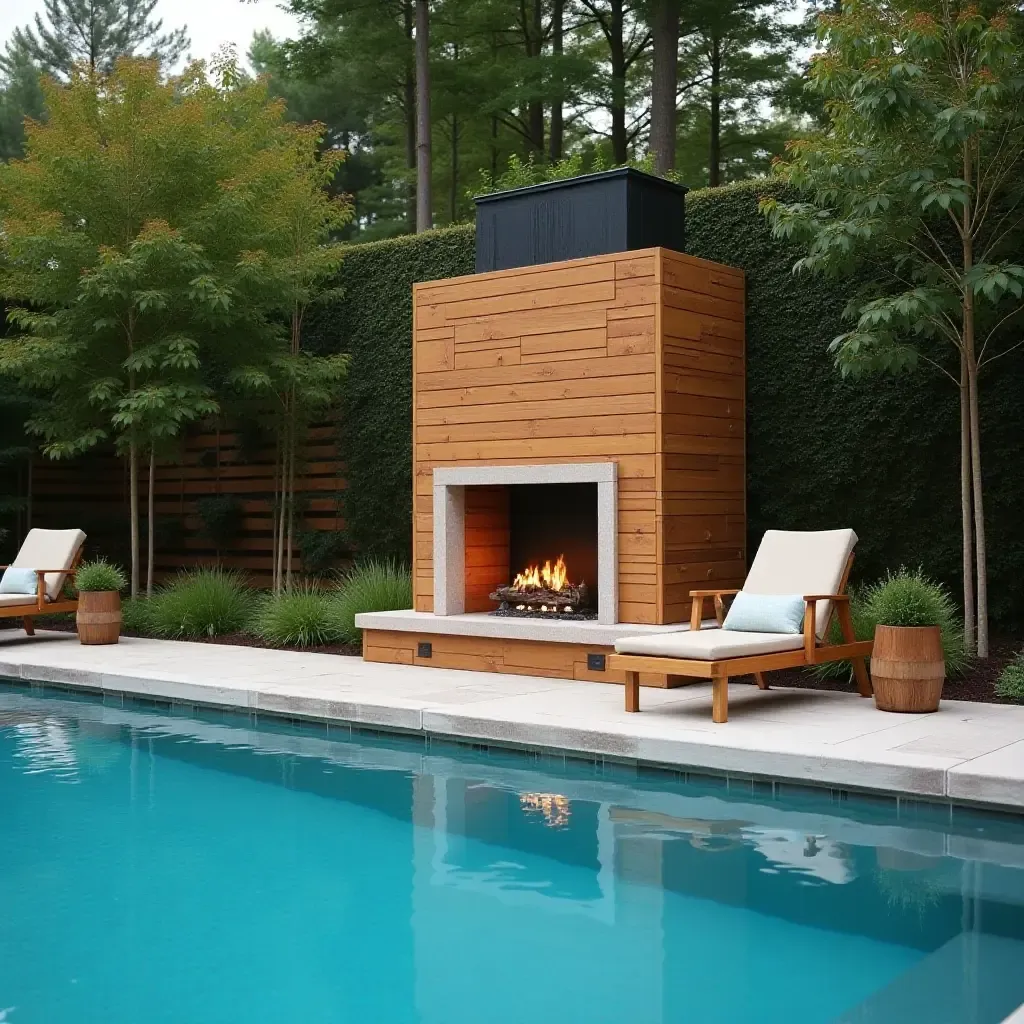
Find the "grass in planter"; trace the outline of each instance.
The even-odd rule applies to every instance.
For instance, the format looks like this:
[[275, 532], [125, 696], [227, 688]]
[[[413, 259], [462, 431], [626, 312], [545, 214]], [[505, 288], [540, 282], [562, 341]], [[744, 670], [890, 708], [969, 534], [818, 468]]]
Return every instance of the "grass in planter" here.
[[240, 632], [248, 628], [251, 622], [255, 603], [254, 595], [241, 576], [236, 573], [214, 568], [203, 568], [182, 573], [148, 600], [144, 617], [148, 622], [148, 630], [158, 637], [183, 639], [209, 637]]
[[251, 628], [254, 634], [262, 640], [276, 646], [292, 645], [305, 647], [320, 646], [338, 642], [340, 635], [335, 595], [308, 583], [289, 592], [266, 597], [259, 604]]
[[1010, 699], [1016, 702], [1024, 704], [1024, 651], [1020, 651], [1003, 669], [995, 685], [995, 691], [998, 696]]
[[410, 569], [396, 561], [372, 559], [361, 563], [339, 577], [339, 585], [333, 599], [340, 640], [349, 643], [359, 643], [362, 633], [355, 625], [354, 619], [357, 614], [365, 612], [407, 609], [412, 608], [412, 582]]
[[76, 589], [80, 592], [119, 592], [127, 586], [127, 579], [123, 570], [118, 566], [102, 558], [81, 563], [76, 572], [74, 579]]
[[[927, 577], [920, 568], [914, 571], [902, 568], [871, 586], [850, 590], [850, 605], [856, 641], [872, 640], [877, 624], [914, 626], [939, 625], [948, 678], [961, 675], [971, 662], [965, 646], [963, 627], [956, 604], [944, 587]], [[809, 672], [818, 679], [852, 679], [852, 665], [848, 662], [838, 661], [810, 667]], [[843, 640], [837, 619], [833, 618], [828, 635], [828, 643], [841, 644]]]

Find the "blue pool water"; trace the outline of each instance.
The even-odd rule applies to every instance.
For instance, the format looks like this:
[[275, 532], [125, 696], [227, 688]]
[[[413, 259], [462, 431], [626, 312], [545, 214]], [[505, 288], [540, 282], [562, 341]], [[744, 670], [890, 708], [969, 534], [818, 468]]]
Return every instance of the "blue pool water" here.
[[671, 1022], [906, 1022], [996, 1024], [1024, 1000], [1024, 821], [1017, 819], [857, 798], [648, 773], [463, 748], [211, 713], [190, 714], [0, 685], [0, 1020], [12, 1024], [374, 1024], [667, 1024]]

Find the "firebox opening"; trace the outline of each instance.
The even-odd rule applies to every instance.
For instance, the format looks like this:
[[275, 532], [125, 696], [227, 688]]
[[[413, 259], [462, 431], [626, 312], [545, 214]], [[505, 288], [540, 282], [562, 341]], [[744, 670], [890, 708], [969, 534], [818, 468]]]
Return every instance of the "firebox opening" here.
[[[557, 607], [527, 602], [507, 601], [500, 610], [505, 614], [548, 615], [553, 613], [562, 618], [595, 618], [598, 608], [598, 516], [596, 483], [517, 484], [509, 488], [509, 529], [510, 585], [514, 585], [517, 575], [526, 576], [530, 567], [538, 570], [534, 579], [546, 593], [552, 584], [557, 592], [564, 564], [565, 581], [563, 587], [573, 588], [572, 593], [583, 598], [580, 603], [566, 603], [565, 590], [559, 592]], [[550, 575], [545, 575], [545, 565], [550, 566]]]

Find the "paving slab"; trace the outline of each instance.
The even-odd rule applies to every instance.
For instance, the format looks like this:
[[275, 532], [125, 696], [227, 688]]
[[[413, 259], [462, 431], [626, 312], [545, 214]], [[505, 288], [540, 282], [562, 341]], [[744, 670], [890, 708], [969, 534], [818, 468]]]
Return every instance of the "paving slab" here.
[[730, 721], [718, 726], [711, 721], [709, 684], [699, 683], [671, 690], [643, 689], [640, 714], [626, 714], [619, 685], [364, 662], [360, 658], [223, 645], [125, 638], [113, 646], [81, 646], [73, 634], [40, 631], [33, 639], [13, 631], [0, 631], [0, 677], [180, 702], [445, 736], [464, 741], [513, 745], [747, 777], [767, 777], [844, 789], [868, 789], [894, 794], [1024, 810], [1024, 707], [945, 701], [937, 714], [908, 716], [878, 712], [871, 701], [846, 693], [777, 688], [764, 692], [740, 682], [730, 687]]

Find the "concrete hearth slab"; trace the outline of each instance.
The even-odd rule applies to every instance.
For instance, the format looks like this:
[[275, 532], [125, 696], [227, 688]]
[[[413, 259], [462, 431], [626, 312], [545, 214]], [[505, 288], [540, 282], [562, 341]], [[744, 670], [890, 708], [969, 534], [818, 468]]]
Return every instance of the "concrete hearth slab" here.
[[710, 687], [703, 684], [643, 693], [641, 714], [624, 713], [621, 688], [614, 685], [364, 662], [358, 658], [184, 642], [124, 639], [115, 647], [82, 647], [73, 634], [41, 632], [34, 638], [7, 631], [0, 633], [0, 677], [182, 702], [420, 732], [471, 741], [507, 744], [726, 774], [732, 783], [750, 785], [752, 777], [767, 777], [846, 789], [871, 789], [901, 796], [947, 799], [1024, 811], [1024, 707], [948, 701], [932, 716], [900, 716], [876, 711], [872, 702], [851, 694], [778, 688], [765, 692], [738, 683], [730, 689], [730, 722], [714, 726], [710, 714]]
[[487, 613], [467, 613], [456, 615], [439, 615], [408, 610], [362, 613], [356, 616], [356, 625], [362, 629], [453, 635], [554, 642], [610, 647], [620, 637], [646, 635], [689, 630], [689, 624], [643, 625], [623, 623], [607, 625], [594, 621], [546, 621], [542, 619], [498, 616]]

